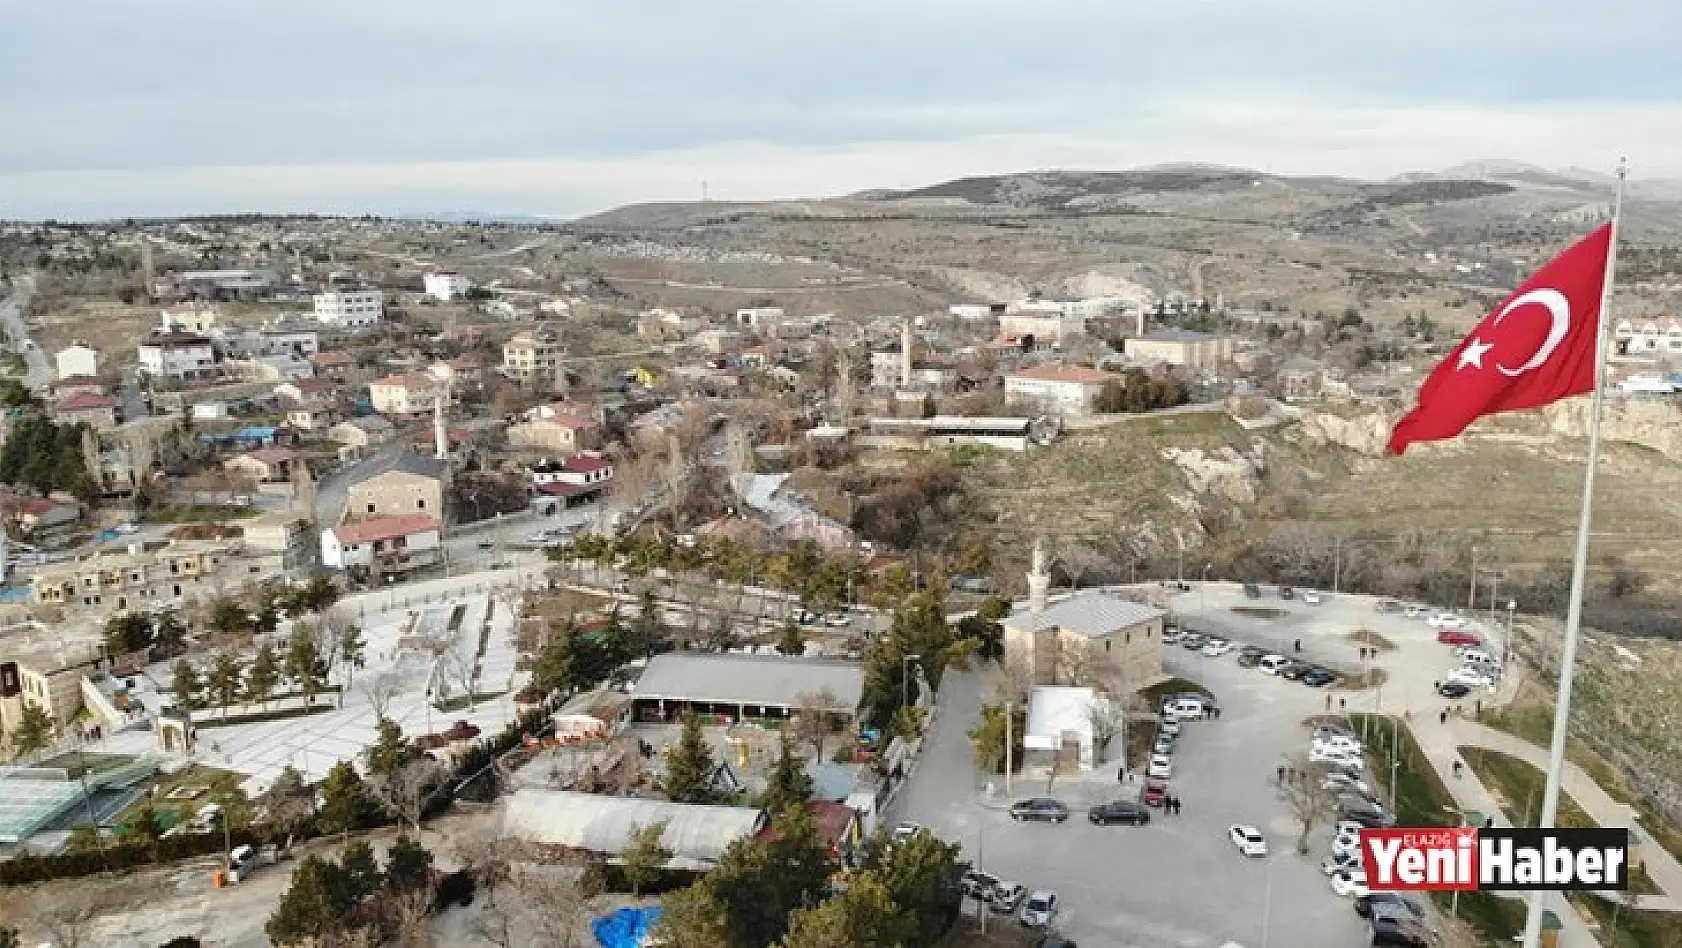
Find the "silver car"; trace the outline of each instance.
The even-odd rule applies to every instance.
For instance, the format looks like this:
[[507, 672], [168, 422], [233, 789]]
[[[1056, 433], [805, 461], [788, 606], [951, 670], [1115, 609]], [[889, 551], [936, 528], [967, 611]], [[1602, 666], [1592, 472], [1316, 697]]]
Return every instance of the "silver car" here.
[[1047, 890], [1039, 890], [1029, 896], [1020, 913], [1020, 920], [1023, 925], [1032, 928], [1044, 928], [1049, 925], [1057, 912], [1058, 898], [1055, 893]]

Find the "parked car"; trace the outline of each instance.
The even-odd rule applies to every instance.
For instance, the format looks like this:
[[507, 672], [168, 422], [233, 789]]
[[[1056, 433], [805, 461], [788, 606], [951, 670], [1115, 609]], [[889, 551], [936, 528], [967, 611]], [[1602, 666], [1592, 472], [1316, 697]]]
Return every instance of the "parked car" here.
[[999, 884], [1000, 880], [989, 874], [971, 869], [965, 872], [961, 878], [960, 883], [961, 890], [965, 896], [984, 902], [992, 899], [995, 887]]
[[1165, 645], [1171, 645], [1178, 644], [1181, 638], [1181, 633], [1176, 627], [1166, 627], [1161, 637], [1161, 642]]
[[1187, 694], [1170, 697], [1164, 700], [1161, 711], [1166, 714], [1171, 714], [1178, 718], [1195, 718], [1203, 716], [1210, 709], [1214, 706], [1213, 700], [1207, 696], [1200, 694]]
[[1394, 600], [1379, 600], [1374, 607], [1375, 611], [1380, 613], [1391, 614], [1397, 613], [1403, 610], [1402, 604]]
[[1336, 872], [1359, 868], [1362, 864], [1361, 856], [1358, 849], [1354, 851], [1335, 852], [1325, 858], [1322, 863], [1323, 874], [1329, 876]]
[[1180, 733], [1182, 729], [1178, 717], [1170, 713], [1165, 713], [1162, 716], [1158, 726], [1160, 732], [1168, 735], [1177, 737]]
[[1175, 746], [1175, 739], [1170, 735], [1159, 733], [1153, 744], [1152, 751], [1153, 755], [1167, 755], [1172, 753]]
[[1442, 644], [1458, 646], [1474, 646], [1482, 644], [1481, 638], [1475, 634], [1463, 630], [1447, 629], [1440, 629], [1437, 634], [1437, 641]]
[[993, 910], [1001, 914], [1013, 914], [1021, 903], [1026, 894], [1025, 886], [1016, 882], [1002, 881], [996, 885], [991, 900]]
[[1256, 667], [1261, 671], [1267, 674], [1277, 675], [1280, 669], [1290, 665], [1290, 659], [1285, 656], [1277, 654], [1267, 654], [1259, 660]]
[[1045, 928], [1050, 924], [1058, 909], [1058, 896], [1049, 890], [1040, 890], [1031, 894], [1023, 905], [1020, 915], [1020, 921], [1025, 926], [1033, 928]]
[[1261, 587], [1257, 584], [1253, 583], [1244, 583], [1243, 590], [1247, 598], [1254, 599], [1259, 599], [1262, 595]]
[[823, 618], [819, 614], [810, 610], [802, 609], [796, 615], [796, 619], [797, 623], [803, 626], [815, 626], [821, 624]]
[[1321, 604], [1322, 600], [1321, 594], [1315, 591], [1310, 590], [1303, 593], [1302, 600], [1305, 604], [1312, 605], [1317, 605]]
[[1265, 838], [1256, 827], [1240, 824], [1229, 826], [1229, 839], [1242, 854], [1249, 857], [1266, 857], [1268, 850]]
[[1193, 632], [1187, 632], [1180, 640], [1180, 645], [1186, 649], [1195, 651], [1202, 649], [1209, 639], [1201, 633]]
[[1311, 687], [1323, 687], [1337, 680], [1338, 675], [1326, 669], [1315, 666], [1307, 669], [1299, 678], [1302, 683]]
[[1409, 604], [1404, 607], [1403, 613], [1406, 618], [1417, 618], [1423, 615], [1427, 612], [1426, 608], [1422, 606], [1414, 604]]
[[1149, 809], [1138, 803], [1130, 801], [1114, 801], [1092, 807], [1089, 811], [1089, 821], [1097, 825], [1110, 825], [1116, 823], [1135, 826], [1148, 824], [1151, 820]]
[[1321, 746], [1311, 746], [1308, 756], [1309, 763], [1326, 763], [1338, 765], [1351, 765], [1358, 766], [1363, 762], [1360, 753], [1344, 749]]
[[1280, 677], [1289, 680], [1300, 680], [1311, 666], [1304, 663], [1292, 661], [1280, 667], [1275, 673]]
[[896, 843], [906, 842], [920, 832], [925, 831], [925, 827], [917, 823], [908, 821], [900, 823], [894, 827], [891, 839]]
[[1340, 870], [1331, 874], [1330, 879], [1331, 888], [1335, 894], [1344, 897], [1357, 897], [1371, 894], [1366, 884], [1366, 877], [1364, 869]]
[[1347, 791], [1369, 796], [1372, 792], [1369, 785], [1359, 777], [1337, 772], [1327, 774], [1322, 783], [1322, 788], [1334, 791]]
[[1167, 783], [1160, 780], [1148, 779], [1141, 793], [1141, 802], [1149, 806], [1161, 806], [1165, 802], [1167, 794]]
[[1281, 600], [1292, 600], [1295, 596], [1293, 588], [1282, 584], [1278, 589], [1278, 595]]
[[1216, 638], [1208, 641], [1201, 650], [1201, 654], [1207, 657], [1219, 657], [1233, 650], [1233, 646], [1228, 640]]
[[1390, 914], [1397, 913], [1410, 914], [1422, 920], [1426, 917], [1423, 908], [1416, 900], [1391, 891], [1374, 891], [1368, 895], [1355, 899], [1354, 906], [1355, 913], [1363, 918], [1370, 918], [1376, 910]]
[[1311, 738], [1310, 749], [1323, 748], [1358, 754], [1363, 752], [1364, 746], [1359, 739], [1345, 734], [1322, 732]]
[[1147, 766], [1146, 773], [1147, 777], [1152, 778], [1167, 779], [1172, 776], [1172, 757], [1158, 754], [1152, 756]]
[[1466, 624], [1466, 620], [1461, 616], [1447, 612], [1441, 612], [1431, 615], [1427, 620], [1427, 624], [1433, 628], [1454, 630], [1463, 628]]
[[1472, 664], [1499, 665], [1497, 659], [1491, 655], [1480, 646], [1467, 645], [1455, 648], [1455, 655], [1463, 662]]
[[837, 628], [845, 627], [851, 624], [851, 618], [846, 612], [838, 612], [827, 615], [824, 621], [826, 626]]
[[1241, 667], [1256, 667], [1267, 654], [1266, 650], [1253, 646], [1247, 646], [1239, 650], [1236, 660], [1237, 665]]
[[112, 528], [116, 533], [123, 535], [132, 535], [139, 532], [139, 528], [134, 522], [123, 522], [116, 525]]
[[1069, 811], [1065, 804], [1055, 799], [1042, 797], [1020, 800], [1012, 804], [1009, 811], [1012, 818], [1021, 821], [1025, 820], [1061, 823], [1068, 819]]
[[1465, 697], [1473, 691], [1472, 686], [1462, 681], [1451, 680], [1438, 683], [1437, 692], [1442, 698], [1457, 699]]
[[1357, 822], [1368, 828], [1388, 828], [1395, 825], [1395, 817], [1386, 811], [1380, 810], [1365, 801], [1356, 798], [1341, 806], [1338, 811], [1339, 819]]

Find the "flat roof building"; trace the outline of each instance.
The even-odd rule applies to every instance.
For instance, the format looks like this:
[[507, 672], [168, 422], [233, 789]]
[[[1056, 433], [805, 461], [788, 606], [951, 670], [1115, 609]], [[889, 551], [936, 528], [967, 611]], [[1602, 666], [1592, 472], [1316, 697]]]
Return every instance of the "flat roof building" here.
[[638, 720], [671, 721], [685, 711], [740, 717], [789, 717], [810, 697], [828, 693], [828, 712], [850, 720], [862, 702], [864, 678], [862, 665], [853, 662], [788, 656], [678, 651], [654, 656], [632, 692]]

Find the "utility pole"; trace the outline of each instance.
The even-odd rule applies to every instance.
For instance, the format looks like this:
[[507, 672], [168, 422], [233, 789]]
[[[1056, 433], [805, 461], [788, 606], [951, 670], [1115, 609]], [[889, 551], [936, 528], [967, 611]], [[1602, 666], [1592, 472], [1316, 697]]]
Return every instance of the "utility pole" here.
[[1340, 584], [1341, 548], [1341, 536], [1334, 538], [1334, 558], [1333, 591], [1334, 595], [1339, 592]]
[[[984, 871], [985, 847], [985, 823], [983, 822], [980, 827], [979, 833], [976, 866], [978, 871]], [[980, 917], [980, 930], [982, 935], [986, 935], [987, 925], [987, 917], [990, 913], [988, 904], [985, 900], [977, 899], [978, 913]]]
[[1499, 572], [1492, 573], [1492, 582], [1490, 592], [1489, 621], [1492, 627], [1495, 622], [1496, 604], [1501, 576]]
[[1012, 726], [1013, 702], [1005, 701], [1005, 781], [1007, 797], [1012, 794], [1012, 773], [1013, 769], [1012, 750]]
[[1477, 567], [1478, 549], [1475, 545], [1472, 549], [1472, 561], [1470, 587], [1468, 602], [1468, 611], [1475, 610], [1475, 606], [1477, 582]]

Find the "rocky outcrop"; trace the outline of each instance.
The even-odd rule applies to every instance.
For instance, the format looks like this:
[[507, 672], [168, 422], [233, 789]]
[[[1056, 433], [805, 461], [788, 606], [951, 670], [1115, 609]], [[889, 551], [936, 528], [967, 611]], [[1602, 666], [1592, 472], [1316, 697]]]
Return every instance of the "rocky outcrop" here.
[[1163, 457], [1175, 463], [1185, 475], [1193, 497], [1211, 494], [1239, 504], [1255, 503], [1261, 476], [1265, 468], [1261, 442], [1254, 445], [1250, 454], [1246, 454], [1229, 445], [1211, 453], [1198, 449], [1167, 448], [1162, 450]]
[[1376, 456], [1383, 453], [1390, 433], [1391, 421], [1384, 413], [1376, 411], [1348, 418], [1324, 412], [1304, 411], [1299, 419], [1301, 436], [1311, 444], [1330, 444], [1343, 447], [1363, 455]]
[[[1625, 442], [1647, 447], [1673, 460], [1682, 459], [1682, 409], [1671, 401], [1646, 398], [1616, 398], [1607, 400], [1604, 408], [1602, 434], [1607, 441]], [[1549, 433], [1558, 436], [1586, 438], [1589, 432], [1592, 404], [1590, 398], [1577, 398], [1555, 403], [1542, 411], [1542, 419]]]

